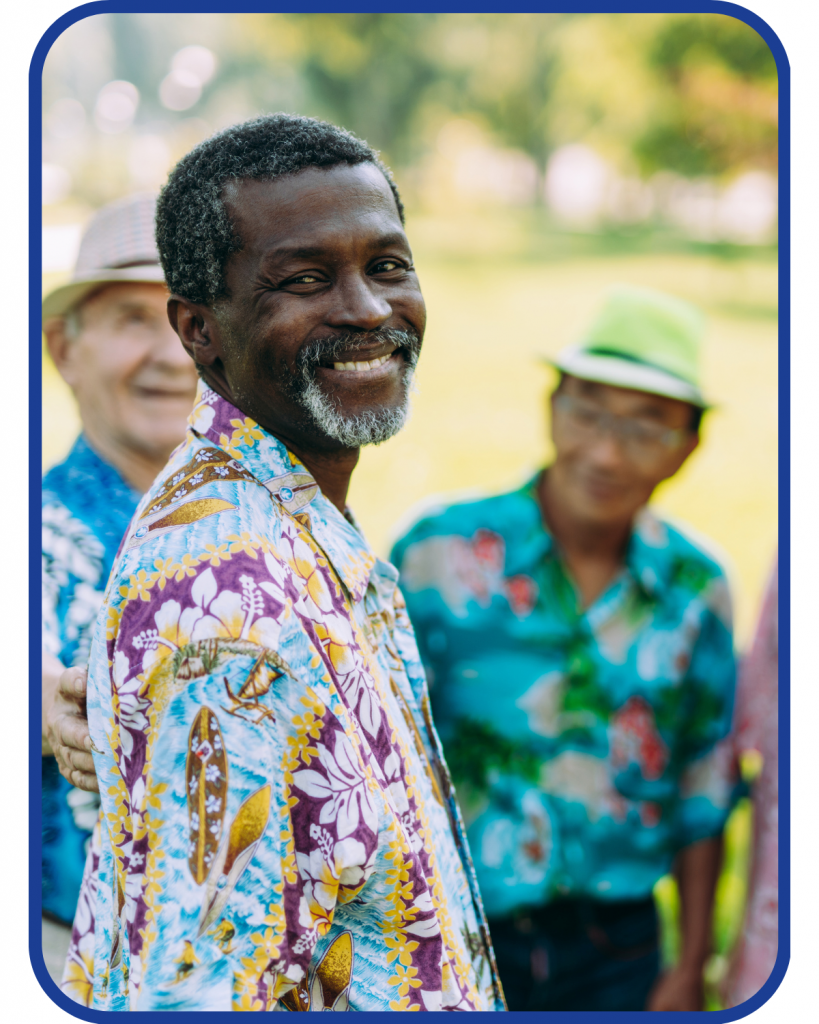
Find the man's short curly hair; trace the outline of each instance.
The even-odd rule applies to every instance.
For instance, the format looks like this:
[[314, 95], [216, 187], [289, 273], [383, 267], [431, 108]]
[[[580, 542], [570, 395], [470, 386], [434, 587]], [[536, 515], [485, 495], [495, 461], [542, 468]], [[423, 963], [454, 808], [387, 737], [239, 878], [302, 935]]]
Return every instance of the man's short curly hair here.
[[373, 163], [384, 175], [393, 193], [402, 224], [405, 220], [402, 202], [389, 169], [382, 163], [376, 150], [343, 128], [312, 118], [279, 113], [257, 118], [222, 130], [199, 145], [177, 163], [160, 195], [156, 215], [156, 240], [169, 291], [196, 303], [209, 305], [226, 294], [224, 271], [229, 256], [241, 250], [244, 243], [231, 222], [223, 198], [226, 183], [245, 179], [270, 180], [312, 167], [328, 168], [341, 164]]

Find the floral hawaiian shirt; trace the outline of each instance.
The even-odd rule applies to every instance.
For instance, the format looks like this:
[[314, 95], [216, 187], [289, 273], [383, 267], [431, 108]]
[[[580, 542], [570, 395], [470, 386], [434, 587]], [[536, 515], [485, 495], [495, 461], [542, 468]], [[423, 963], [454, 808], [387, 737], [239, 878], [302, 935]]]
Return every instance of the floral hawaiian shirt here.
[[545, 904], [560, 896], [622, 900], [646, 898], [680, 847], [721, 832], [734, 796], [734, 773], [729, 740], [735, 675], [728, 588], [718, 563], [678, 531], [645, 510], [635, 526], [621, 575], [584, 611], [553, 540], [544, 526], [536, 496], [537, 477], [515, 492], [435, 509], [414, 525], [392, 551], [428, 675], [433, 710], [466, 820], [481, 893], [490, 918]]
[[350, 515], [343, 515], [323, 496], [311, 475], [280, 442], [215, 393], [203, 387], [185, 441], [136, 511], [114, 570], [91, 650], [87, 708], [102, 796], [101, 827], [86, 872], [63, 982], [64, 991], [85, 1004], [109, 1010], [499, 1009], [503, 1006], [469, 852], [428, 706], [425, 680], [394, 568], [374, 556]]
[[[42, 549], [43, 649], [68, 666], [86, 664], [93, 625], [103, 600], [105, 586], [120, 543], [141, 496], [80, 436], [64, 461], [48, 470], [42, 485]], [[42, 758], [42, 892], [43, 910], [67, 924], [73, 920], [89, 841], [98, 814], [99, 802], [97, 795], [74, 788], [60, 774], [54, 757]]]

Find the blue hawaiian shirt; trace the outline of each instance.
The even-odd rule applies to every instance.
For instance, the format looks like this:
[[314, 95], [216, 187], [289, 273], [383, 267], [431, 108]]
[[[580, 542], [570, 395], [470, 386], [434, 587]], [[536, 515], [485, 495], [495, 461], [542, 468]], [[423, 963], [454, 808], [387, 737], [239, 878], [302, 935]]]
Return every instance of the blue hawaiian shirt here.
[[715, 560], [677, 529], [644, 510], [635, 525], [621, 574], [591, 606], [584, 611], [552, 537], [544, 526], [536, 496], [537, 477], [512, 493], [435, 508], [411, 528], [392, 551], [429, 680], [433, 711], [465, 817], [482, 896], [490, 918], [541, 905], [561, 896], [622, 900], [646, 898], [681, 847], [721, 832], [734, 799], [734, 770], [728, 741], [735, 679], [729, 594], [724, 573]]
[[[43, 480], [42, 531], [43, 648], [67, 666], [86, 664], [89, 655], [91, 629], [102, 602], [104, 589], [118, 547], [140, 498], [112, 466], [100, 458], [81, 435], [64, 461], [50, 469]], [[42, 824], [42, 888], [43, 910], [68, 924], [74, 916], [89, 836], [96, 820], [99, 804], [98, 796], [73, 788], [59, 773], [54, 757], [42, 758], [43, 819]]]

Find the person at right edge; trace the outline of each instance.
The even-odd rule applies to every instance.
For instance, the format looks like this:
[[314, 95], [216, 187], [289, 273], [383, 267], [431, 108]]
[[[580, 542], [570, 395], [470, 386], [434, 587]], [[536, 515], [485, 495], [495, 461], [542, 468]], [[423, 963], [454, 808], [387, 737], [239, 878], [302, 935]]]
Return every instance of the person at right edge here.
[[[721, 859], [721, 835], [737, 791], [730, 733], [735, 682], [730, 600], [723, 569], [701, 543], [646, 509], [655, 487], [678, 472], [699, 443], [704, 401], [698, 372], [703, 323], [699, 310], [674, 297], [643, 288], [615, 288], [583, 340], [555, 360], [561, 379], [550, 400], [554, 461], [521, 488], [510, 493], [434, 508], [410, 529], [392, 551], [428, 675], [432, 705], [465, 818], [504, 990], [511, 1010], [702, 1010], [704, 1003], [703, 968], [710, 951], [713, 900]], [[662, 973], [653, 888], [673, 868], [680, 889], [682, 946], [678, 964]]]

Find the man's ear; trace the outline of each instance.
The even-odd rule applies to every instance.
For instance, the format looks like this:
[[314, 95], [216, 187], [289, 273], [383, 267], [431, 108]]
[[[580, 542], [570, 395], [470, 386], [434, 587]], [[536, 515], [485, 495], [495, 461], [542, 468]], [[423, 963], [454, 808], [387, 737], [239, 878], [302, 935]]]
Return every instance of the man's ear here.
[[689, 436], [677, 450], [674, 454], [673, 467], [671, 471], [662, 479], [666, 480], [675, 475], [681, 469], [684, 464], [699, 445], [700, 441], [700, 437], [699, 430], [695, 432], [691, 432]]
[[58, 371], [65, 382], [73, 388], [76, 382], [76, 378], [73, 355], [73, 343], [67, 334], [65, 321], [61, 316], [50, 319], [44, 323], [43, 328], [49, 353]]
[[185, 349], [197, 365], [212, 367], [221, 357], [221, 347], [217, 329], [211, 310], [207, 307], [193, 303], [175, 293], [168, 298], [167, 311], [169, 322], [179, 337]]

